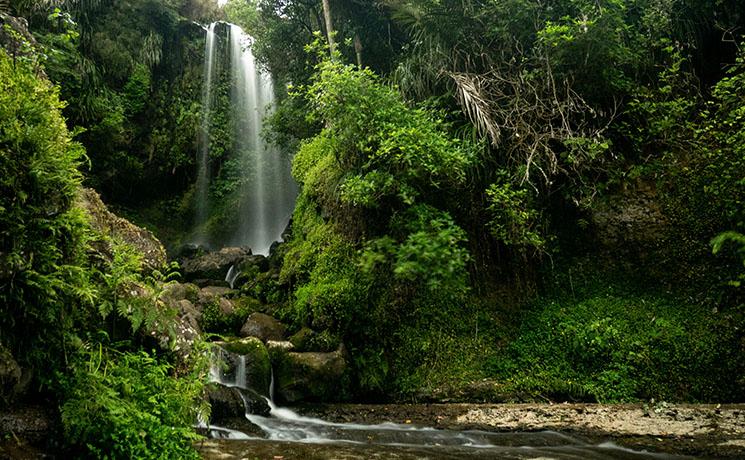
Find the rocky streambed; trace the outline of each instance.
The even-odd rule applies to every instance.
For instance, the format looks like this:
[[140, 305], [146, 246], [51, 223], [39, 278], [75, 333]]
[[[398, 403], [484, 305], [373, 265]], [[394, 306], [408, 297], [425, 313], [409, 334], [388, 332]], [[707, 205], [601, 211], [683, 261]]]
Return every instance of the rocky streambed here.
[[[206, 459], [265, 458], [300, 459], [343, 458], [348, 459], [379, 458], [675, 458], [687, 456], [697, 458], [745, 458], [745, 405], [672, 405], [664, 403], [653, 405], [543, 404], [411, 404], [368, 405], [352, 404], [308, 405], [296, 408], [302, 418], [318, 418], [328, 425], [322, 431], [338, 439], [262, 440], [209, 440], [200, 444], [200, 451]], [[346, 424], [359, 432], [351, 437], [342, 433]]]

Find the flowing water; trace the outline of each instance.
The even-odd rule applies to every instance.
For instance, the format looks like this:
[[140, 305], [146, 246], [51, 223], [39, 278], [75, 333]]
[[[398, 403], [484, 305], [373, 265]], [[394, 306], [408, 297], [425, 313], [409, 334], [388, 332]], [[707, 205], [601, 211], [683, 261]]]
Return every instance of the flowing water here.
[[[414, 459], [419, 458], [445, 459], [486, 458], [548, 459], [604, 459], [683, 458], [674, 456], [635, 451], [609, 443], [589, 443], [577, 438], [553, 431], [531, 432], [492, 432], [473, 430], [448, 430], [394, 423], [367, 424], [330, 422], [319, 418], [303, 416], [290, 409], [276, 406], [271, 399], [266, 399], [272, 411], [267, 417], [246, 412], [245, 418], [259, 428], [264, 436], [249, 435], [235, 430], [215, 426], [205, 427], [215, 440], [203, 446], [202, 454], [207, 458], [274, 458], [278, 455], [284, 458], [343, 458], [347, 459], [384, 458]], [[226, 370], [215, 363], [210, 374], [213, 381], [227, 386], [245, 388], [245, 361], [231, 357], [233, 369]], [[215, 361], [226, 358], [228, 354], [218, 349]], [[273, 395], [274, 376], [268, 392]]]
[[[205, 53], [202, 127], [200, 127], [198, 169], [195, 197], [196, 203], [196, 223], [198, 228], [203, 228], [210, 214], [209, 195], [210, 169], [209, 159], [210, 147], [210, 126], [214, 109], [215, 91], [224, 86], [216, 74], [216, 56], [229, 61], [230, 121], [235, 137], [233, 157], [238, 160], [240, 173], [237, 202], [237, 227], [229, 241], [220, 241], [220, 245], [249, 246], [254, 254], [268, 255], [272, 243], [281, 240], [281, 236], [291, 217], [297, 192], [297, 185], [290, 175], [291, 161], [289, 156], [263, 138], [262, 133], [265, 118], [270, 114], [274, 103], [274, 90], [271, 76], [260, 68], [251, 51], [252, 39], [239, 26], [227, 24], [227, 55], [216, 49], [215, 22], [207, 30]], [[196, 243], [206, 243], [205, 235], [196, 235]]]
[[[202, 117], [198, 139], [197, 177], [195, 189], [196, 214], [195, 219], [198, 226], [205, 223], [209, 212], [208, 190], [209, 186], [209, 161], [210, 133], [212, 102], [212, 83], [215, 71], [215, 46], [216, 38], [215, 31], [216, 23], [212, 23], [206, 28], [205, 55], [202, 100]], [[200, 233], [195, 236], [195, 243], [206, 244], [206, 235]]]
[[294, 204], [296, 185], [290, 174], [289, 158], [272, 145], [264, 141], [261, 134], [263, 122], [274, 102], [274, 92], [271, 76], [260, 70], [250, 48], [251, 38], [238, 26], [230, 24], [230, 41], [231, 73], [233, 80], [231, 99], [235, 112], [234, 116], [236, 129], [237, 147], [241, 155], [242, 180], [239, 227], [232, 243], [237, 246], [249, 246], [255, 254], [268, 255], [271, 244], [279, 239], [289, 220]]

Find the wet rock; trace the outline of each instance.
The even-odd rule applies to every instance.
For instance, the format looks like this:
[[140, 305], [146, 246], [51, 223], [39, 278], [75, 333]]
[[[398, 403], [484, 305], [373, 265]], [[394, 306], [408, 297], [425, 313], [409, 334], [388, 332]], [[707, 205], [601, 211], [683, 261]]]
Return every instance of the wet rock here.
[[265, 342], [270, 340], [279, 341], [283, 339], [287, 327], [274, 318], [264, 313], [252, 313], [247, 320], [241, 329], [240, 334], [243, 337], [256, 337]]
[[15, 395], [21, 382], [22, 370], [13, 357], [9, 350], [0, 343], [0, 403], [5, 403], [0, 405], [8, 405]]
[[147, 271], [161, 269], [166, 262], [166, 251], [158, 239], [149, 231], [133, 224], [127, 220], [117, 216], [109, 211], [96, 191], [81, 187], [77, 200], [77, 205], [87, 213], [93, 230], [102, 237], [90, 244], [100, 256], [108, 260], [112, 259], [113, 253], [109, 239], [118, 239], [131, 246], [143, 256], [143, 268]]
[[250, 249], [237, 247], [227, 247], [215, 252], [210, 252], [195, 258], [185, 260], [182, 264], [182, 273], [186, 280], [213, 280], [224, 281], [230, 267], [238, 263], [251, 254]]
[[0, 412], [0, 435], [6, 435], [21, 439], [31, 444], [39, 444], [47, 440], [55, 428], [54, 419], [47, 409], [39, 407], [24, 407], [12, 410]]
[[337, 351], [325, 353], [319, 352], [280, 352], [276, 349], [272, 350], [273, 365], [275, 370], [275, 391], [278, 399], [283, 402], [292, 403], [302, 401], [339, 401], [345, 399], [349, 393], [347, 371], [348, 363], [342, 346]]
[[207, 394], [211, 407], [211, 414], [210, 419], [212, 423], [219, 425], [225, 420], [236, 418], [243, 418], [246, 413], [265, 416], [269, 414], [270, 409], [265, 398], [256, 392], [250, 389], [244, 389], [213, 383], [207, 386]]
[[219, 346], [223, 352], [220, 356], [225, 366], [222, 370], [224, 379], [237, 383], [241, 380], [247, 388], [251, 388], [258, 393], [268, 396], [272, 370], [268, 350], [258, 338], [252, 337], [223, 342], [216, 342], [215, 345]]

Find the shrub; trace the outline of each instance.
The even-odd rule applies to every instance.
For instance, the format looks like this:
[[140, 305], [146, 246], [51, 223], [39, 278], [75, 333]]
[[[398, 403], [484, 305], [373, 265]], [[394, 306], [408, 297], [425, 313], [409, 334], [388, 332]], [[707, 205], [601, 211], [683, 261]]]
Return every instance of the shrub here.
[[145, 352], [122, 353], [100, 347], [96, 351], [82, 352], [77, 358], [72, 375], [63, 378], [65, 401], [61, 408], [62, 420], [67, 442], [79, 450], [81, 454], [89, 458], [110, 459], [124, 459], [199, 458], [191, 443], [198, 438], [192, 427], [198, 415], [198, 406], [194, 404], [201, 395], [203, 384], [197, 373], [175, 378], [171, 366]]
[[[79, 264], [83, 257], [84, 237], [87, 225], [81, 212], [72, 206], [81, 178], [77, 168], [84, 155], [82, 147], [71, 140], [60, 111], [64, 105], [59, 99], [57, 89], [36, 74], [31, 65], [22, 60], [14, 61], [0, 48], [0, 287], [0, 341], [8, 346], [24, 367], [27, 363], [36, 368], [59, 368], [63, 362], [64, 338], [71, 327], [76, 306], [91, 300], [94, 294], [87, 272]], [[46, 382], [52, 378], [48, 375], [41, 379]]]

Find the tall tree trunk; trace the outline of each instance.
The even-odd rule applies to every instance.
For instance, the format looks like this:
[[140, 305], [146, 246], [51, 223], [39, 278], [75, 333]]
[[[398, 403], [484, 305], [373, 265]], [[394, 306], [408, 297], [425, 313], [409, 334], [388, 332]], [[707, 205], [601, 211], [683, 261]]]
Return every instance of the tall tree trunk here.
[[354, 39], [354, 46], [356, 54], [358, 67], [360, 70], [362, 67], [362, 49], [363, 49], [361, 41], [358, 34], [355, 34]]
[[334, 32], [331, 15], [331, 11], [330, 7], [329, 0], [322, 0], [324, 16], [326, 25], [327, 36], [329, 45], [329, 49], [333, 58], [336, 49], [336, 45], [334, 39]]

